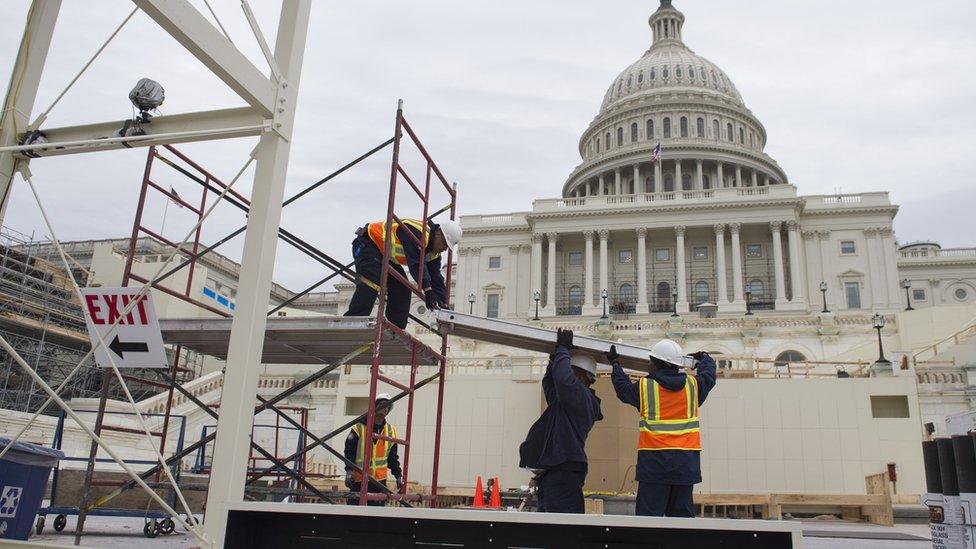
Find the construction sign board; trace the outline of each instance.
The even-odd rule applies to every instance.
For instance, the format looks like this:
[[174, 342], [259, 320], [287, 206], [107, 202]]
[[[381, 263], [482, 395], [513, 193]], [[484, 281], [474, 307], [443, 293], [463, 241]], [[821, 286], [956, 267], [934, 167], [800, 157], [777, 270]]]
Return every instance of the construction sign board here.
[[[97, 347], [93, 357], [99, 367], [111, 367], [110, 358], [118, 368], [168, 368], [168, 363], [151, 294], [139, 296], [139, 288], [86, 287], [82, 289], [89, 337], [93, 347]], [[129, 304], [136, 302], [126, 314], [122, 314]], [[105, 346], [99, 346], [99, 335], [104, 340]]]

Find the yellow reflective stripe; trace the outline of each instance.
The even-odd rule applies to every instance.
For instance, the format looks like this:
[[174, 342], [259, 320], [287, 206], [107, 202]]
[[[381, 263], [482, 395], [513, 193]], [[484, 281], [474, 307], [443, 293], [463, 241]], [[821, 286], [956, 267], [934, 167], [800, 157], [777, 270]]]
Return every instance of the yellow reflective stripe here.
[[694, 421], [698, 421], [698, 418], [681, 418], [679, 419], [650, 420], [646, 422], [649, 424], [675, 425], [687, 423]]
[[641, 378], [638, 383], [639, 395], [639, 411], [643, 419], [647, 419], [648, 412], [647, 403], [647, 387], [646, 378]]
[[653, 385], [653, 390], [652, 390], [654, 402], [654, 414], [653, 419], [657, 420], [661, 417], [660, 406], [660, 384], [655, 380], [652, 381]]
[[701, 448], [695, 447], [661, 447], [659, 448], [638, 448], [638, 451], [655, 451], [672, 450], [695, 451], [701, 451]]
[[685, 387], [687, 409], [686, 413], [689, 418], [693, 417], [693, 413], [692, 394], [690, 376], [687, 376]]

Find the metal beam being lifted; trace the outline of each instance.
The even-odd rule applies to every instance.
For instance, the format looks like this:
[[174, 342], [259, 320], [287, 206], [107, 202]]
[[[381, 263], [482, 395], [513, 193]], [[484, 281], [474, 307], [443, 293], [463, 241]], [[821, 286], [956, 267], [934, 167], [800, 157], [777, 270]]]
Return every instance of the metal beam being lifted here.
[[[438, 310], [435, 314], [439, 332], [461, 337], [542, 353], [552, 353], [556, 340], [556, 331], [548, 329], [467, 314], [446, 310]], [[615, 345], [620, 356], [620, 363], [623, 368], [647, 372], [649, 367], [650, 349], [619, 342], [615, 342], [584, 336], [574, 335], [574, 345], [578, 350], [591, 354], [598, 363], [606, 363], [605, 353], [609, 351], [611, 345]]]
[[249, 104], [259, 110], [267, 118], [273, 117], [277, 93], [276, 84], [254, 66], [232, 43], [186, 0], [133, 0], [133, 2]]
[[0, 153], [12, 152], [20, 158], [42, 157], [113, 150], [125, 148], [255, 136], [270, 128], [270, 123], [256, 109], [249, 107], [227, 109], [153, 117], [151, 123], [140, 125], [147, 135], [124, 138], [118, 137], [118, 133], [125, 123], [123, 120], [84, 125], [47, 129], [43, 130], [47, 143], [0, 147]]

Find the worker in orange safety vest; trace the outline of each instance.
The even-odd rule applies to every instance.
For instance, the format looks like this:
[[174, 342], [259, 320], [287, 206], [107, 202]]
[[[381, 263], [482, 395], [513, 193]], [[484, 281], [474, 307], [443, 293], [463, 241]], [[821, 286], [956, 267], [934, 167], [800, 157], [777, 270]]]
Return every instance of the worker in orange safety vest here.
[[612, 345], [607, 357], [613, 368], [612, 381], [616, 394], [621, 401], [636, 407], [640, 411], [636, 477], [638, 484], [636, 515], [647, 516], [694, 517], [695, 513], [692, 495], [694, 485], [701, 482], [700, 454], [702, 450], [699, 416], [699, 408], [716, 382], [716, 362], [704, 351], [686, 356], [677, 342], [665, 338], [652, 348], [650, 374], [632, 383], [620, 365], [616, 347]]
[[[397, 435], [396, 430], [386, 419], [392, 409], [391, 396], [387, 393], [381, 393], [376, 396], [375, 415], [372, 444], [373, 448], [369, 468], [369, 477], [384, 485], [392, 472], [397, 484], [397, 492], [402, 489], [402, 473], [396, 444], [390, 441], [378, 438], [377, 435], [395, 439]], [[344, 456], [350, 462], [355, 463], [357, 468], [346, 465], [345, 485], [352, 491], [358, 491], [360, 488], [365, 451], [366, 418], [362, 418], [360, 422], [353, 426], [345, 441]], [[370, 493], [384, 493], [381, 488], [371, 483], [367, 487]], [[348, 498], [348, 505], [358, 505], [359, 495]], [[367, 506], [384, 506], [384, 501], [368, 501]]]

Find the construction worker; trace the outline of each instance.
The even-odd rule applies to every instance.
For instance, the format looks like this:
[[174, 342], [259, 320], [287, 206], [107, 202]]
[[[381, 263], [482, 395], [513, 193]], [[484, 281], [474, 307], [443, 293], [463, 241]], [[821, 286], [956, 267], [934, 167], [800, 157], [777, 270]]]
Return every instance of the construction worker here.
[[[369, 478], [377, 481], [385, 486], [390, 473], [395, 477], [398, 493], [402, 488], [402, 472], [398, 456], [397, 445], [389, 441], [377, 438], [377, 434], [392, 438], [397, 438], [396, 429], [385, 419], [392, 409], [391, 396], [387, 393], [379, 393], [376, 398], [371, 460], [369, 467]], [[344, 455], [347, 460], [354, 463], [359, 469], [346, 465], [345, 484], [350, 491], [359, 491], [361, 485], [363, 464], [365, 452], [365, 443], [366, 417], [353, 426], [345, 442]], [[368, 486], [368, 493], [385, 493], [382, 489], [371, 482]], [[368, 501], [367, 506], [384, 506], [384, 501]], [[348, 499], [349, 505], [357, 505], [359, 501], [358, 495]]]
[[612, 346], [606, 357], [613, 367], [612, 380], [617, 397], [623, 402], [637, 407], [640, 413], [636, 478], [638, 482], [636, 515], [648, 516], [695, 517], [692, 495], [693, 485], [702, 481], [700, 462], [701, 443], [698, 410], [717, 380], [715, 361], [705, 351], [685, 355], [677, 342], [665, 338], [652, 347], [650, 358], [651, 364], [650, 373], [636, 382], [631, 381], [620, 365], [616, 347]]
[[573, 331], [560, 329], [557, 333], [557, 342], [542, 382], [547, 408], [532, 426], [520, 448], [520, 467], [529, 468], [537, 472], [535, 482], [538, 489], [539, 511], [555, 513], [584, 513], [583, 487], [588, 467], [585, 446], [586, 439], [595, 422], [603, 419], [600, 400], [591, 386], [596, 380], [597, 365], [591, 356], [572, 352], [573, 346]]
[[[424, 291], [425, 303], [428, 309], [443, 308], [448, 304], [447, 292], [441, 269], [441, 254], [459, 243], [463, 231], [456, 221], [446, 220], [438, 224], [428, 220], [426, 230], [418, 220], [404, 219], [401, 223], [393, 222], [391, 230], [392, 246], [391, 268], [406, 278], [403, 267], [407, 265], [414, 280], [420, 284]], [[370, 316], [378, 294], [383, 254], [385, 246], [386, 222], [378, 221], [357, 229], [357, 235], [352, 244], [352, 251], [357, 278], [356, 288], [345, 316]], [[387, 300], [385, 315], [392, 323], [402, 329], [407, 325], [411, 295], [411, 291], [391, 274], [387, 283]], [[423, 281], [420, 280], [420, 260], [421, 250], [418, 241], [425, 242]]]

